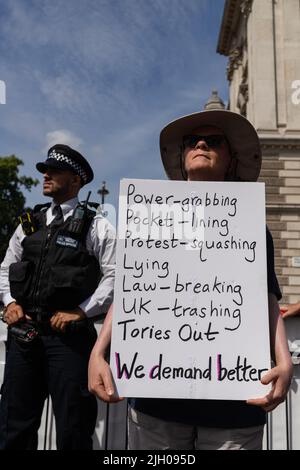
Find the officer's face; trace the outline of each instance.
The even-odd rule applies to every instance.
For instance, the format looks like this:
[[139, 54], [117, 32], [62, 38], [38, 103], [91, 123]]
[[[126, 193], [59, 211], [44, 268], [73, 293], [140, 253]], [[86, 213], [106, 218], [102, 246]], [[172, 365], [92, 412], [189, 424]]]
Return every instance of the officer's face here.
[[229, 148], [225, 138], [221, 139], [223, 134], [222, 130], [212, 126], [206, 126], [195, 129], [190, 133], [194, 136], [217, 136], [214, 140], [219, 141], [217, 145], [209, 145], [209, 139], [206, 143], [205, 139], [200, 137], [196, 144], [191, 139], [191, 146], [187, 145], [184, 149], [184, 158], [185, 168], [188, 176], [188, 180], [200, 180], [223, 181], [230, 165], [231, 159]]
[[44, 174], [43, 191], [43, 195], [51, 197], [58, 202], [62, 202], [76, 196], [80, 188], [80, 177], [76, 175], [72, 172], [68, 170], [60, 170], [56, 169], [48, 168]]

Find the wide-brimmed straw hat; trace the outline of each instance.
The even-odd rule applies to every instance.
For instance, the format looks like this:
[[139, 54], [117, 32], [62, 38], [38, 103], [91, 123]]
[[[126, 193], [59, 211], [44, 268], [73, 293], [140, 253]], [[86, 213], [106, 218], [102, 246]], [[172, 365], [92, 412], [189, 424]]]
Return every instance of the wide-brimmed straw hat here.
[[262, 157], [259, 139], [256, 130], [248, 120], [239, 114], [230, 111], [222, 110], [208, 110], [184, 116], [173, 121], [163, 128], [160, 135], [160, 148], [163, 164], [168, 177], [173, 180], [185, 180], [182, 167], [183, 136], [191, 134], [193, 130], [203, 126], [214, 126], [220, 128], [225, 135], [229, 143], [231, 155], [236, 159], [236, 167], [235, 174], [232, 180], [251, 181], [257, 181], [260, 172]]

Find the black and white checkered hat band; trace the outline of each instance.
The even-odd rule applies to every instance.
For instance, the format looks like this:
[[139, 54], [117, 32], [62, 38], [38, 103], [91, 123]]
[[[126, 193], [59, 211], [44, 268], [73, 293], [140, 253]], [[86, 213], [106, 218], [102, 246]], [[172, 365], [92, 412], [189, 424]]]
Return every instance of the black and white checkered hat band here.
[[87, 175], [81, 166], [70, 158], [64, 154], [58, 153], [54, 150], [48, 155], [49, 160], [50, 158], [54, 159], [58, 161], [66, 163], [72, 167], [76, 174], [77, 174], [81, 177], [84, 182], [85, 183], [86, 183], [88, 178]]

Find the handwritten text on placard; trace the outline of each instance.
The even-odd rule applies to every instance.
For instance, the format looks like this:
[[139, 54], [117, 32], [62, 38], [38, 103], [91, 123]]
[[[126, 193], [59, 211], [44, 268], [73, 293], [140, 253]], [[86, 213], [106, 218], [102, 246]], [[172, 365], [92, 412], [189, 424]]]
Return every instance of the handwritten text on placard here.
[[264, 185], [260, 183], [226, 183], [176, 182], [141, 180], [125, 180], [121, 182], [119, 217], [119, 238], [118, 242], [111, 366], [119, 393], [124, 396], [242, 399], [264, 395], [266, 390], [259, 381], [270, 365], [269, 349], [266, 272], [266, 239], [264, 199]]

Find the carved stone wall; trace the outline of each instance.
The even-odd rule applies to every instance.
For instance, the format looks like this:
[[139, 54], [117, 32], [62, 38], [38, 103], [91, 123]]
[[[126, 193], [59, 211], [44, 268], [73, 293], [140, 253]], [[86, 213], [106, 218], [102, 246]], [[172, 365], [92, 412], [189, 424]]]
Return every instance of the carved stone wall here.
[[217, 51], [228, 56], [227, 77], [229, 81], [229, 109], [243, 115], [249, 119], [257, 130], [261, 141], [263, 153], [263, 161], [260, 181], [266, 182], [267, 222], [274, 239], [276, 271], [279, 277], [284, 303], [300, 301], [300, 106], [292, 102], [292, 85], [294, 80], [300, 80], [300, 2], [296, 0], [226, 0]]

